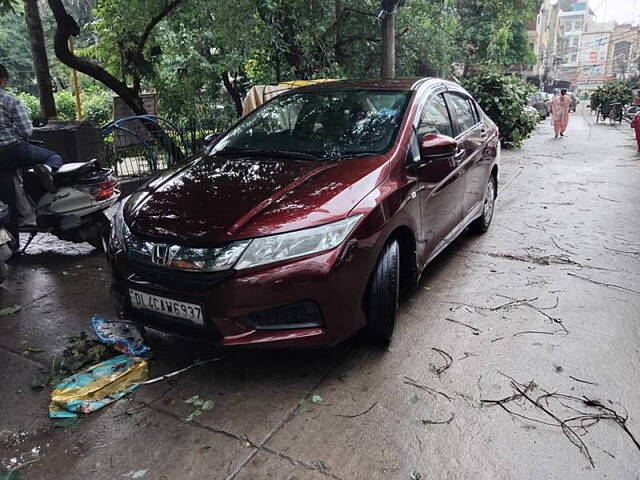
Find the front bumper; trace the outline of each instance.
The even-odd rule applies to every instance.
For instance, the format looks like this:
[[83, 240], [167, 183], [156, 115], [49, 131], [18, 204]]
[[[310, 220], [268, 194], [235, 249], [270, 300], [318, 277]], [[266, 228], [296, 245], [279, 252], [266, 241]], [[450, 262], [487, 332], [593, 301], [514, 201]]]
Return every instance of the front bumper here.
[[[117, 310], [121, 316], [152, 328], [188, 336], [192, 336], [224, 346], [305, 347], [329, 346], [354, 335], [365, 323], [362, 301], [370, 270], [367, 250], [351, 244], [347, 256], [340, 248], [317, 255], [280, 264], [238, 272], [232, 270], [210, 274], [182, 272], [139, 264], [126, 257], [121, 251], [109, 256], [112, 270], [112, 296]], [[128, 292], [132, 288], [150, 294], [201, 305], [204, 312], [204, 325], [200, 326], [188, 321], [132, 307]]]

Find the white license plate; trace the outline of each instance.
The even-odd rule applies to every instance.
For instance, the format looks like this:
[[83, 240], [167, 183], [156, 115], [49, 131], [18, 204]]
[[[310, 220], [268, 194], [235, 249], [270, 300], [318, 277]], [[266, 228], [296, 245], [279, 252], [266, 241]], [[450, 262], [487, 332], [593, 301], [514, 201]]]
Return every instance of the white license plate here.
[[154, 295], [131, 289], [129, 290], [132, 306], [135, 308], [143, 309], [170, 316], [188, 320], [199, 325], [204, 325], [202, 307], [196, 304], [179, 301], [169, 298]]

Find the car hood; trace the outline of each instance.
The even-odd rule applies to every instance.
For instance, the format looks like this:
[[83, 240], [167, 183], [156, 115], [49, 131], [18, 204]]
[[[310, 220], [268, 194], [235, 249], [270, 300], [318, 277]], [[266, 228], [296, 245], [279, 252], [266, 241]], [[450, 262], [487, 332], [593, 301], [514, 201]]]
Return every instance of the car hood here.
[[204, 157], [170, 170], [154, 180], [132, 196], [125, 209], [125, 220], [133, 232], [147, 238], [184, 245], [214, 245], [238, 239], [250, 238], [311, 227], [344, 218], [354, 206], [376, 186], [386, 174], [387, 160], [383, 155], [343, 160], [339, 162], [317, 162], [286, 159]]

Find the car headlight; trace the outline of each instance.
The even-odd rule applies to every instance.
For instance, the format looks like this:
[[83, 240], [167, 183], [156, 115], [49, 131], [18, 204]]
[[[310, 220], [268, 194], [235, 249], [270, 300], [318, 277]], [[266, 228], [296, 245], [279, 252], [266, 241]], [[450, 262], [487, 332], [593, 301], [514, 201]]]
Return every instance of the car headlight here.
[[236, 264], [235, 269], [241, 270], [276, 262], [292, 259], [333, 249], [342, 243], [353, 230], [363, 215], [358, 215], [336, 222], [321, 226], [288, 233], [253, 239], [248, 246]]
[[168, 256], [167, 267], [178, 270], [200, 272], [212, 272], [228, 270], [234, 265], [240, 256], [245, 250], [250, 241], [238, 241], [224, 247], [216, 248], [192, 248], [175, 246], [171, 247]]

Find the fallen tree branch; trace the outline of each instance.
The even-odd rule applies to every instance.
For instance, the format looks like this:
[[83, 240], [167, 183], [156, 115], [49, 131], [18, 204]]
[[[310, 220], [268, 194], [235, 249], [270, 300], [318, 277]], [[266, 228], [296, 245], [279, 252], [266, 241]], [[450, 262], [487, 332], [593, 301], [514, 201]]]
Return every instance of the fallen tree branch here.
[[[612, 421], [619, 425], [632, 441], [638, 450], [640, 450], [640, 443], [626, 425], [628, 416], [622, 416], [613, 409], [605, 406], [602, 402], [584, 397], [580, 398], [570, 395], [546, 392], [534, 399], [529, 393], [536, 387], [531, 381], [526, 387], [509, 376], [499, 373], [510, 380], [510, 384], [515, 394], [499, 400], [481, 400], [481, 403], [499, 406], [512, 416], [549, 426], [560, 428], [567, 439], [580, 450], [593, 468], [595, 464], [587, 446], [577, 432], [581, 431], [583, 435], [588, 433], [588, 428], [603, 420]], [[542, 412], [553, 420], [553, 422], [541, 420], [515, 411], [506, 405], [517, 400], [523, 400]], [[551, 403], [553, 399], [561, 406], [577, 414], [564, 419], [561, 414], [555, 413]], [[572, 407], [570, 403], [577, 404], [581, 408]], [[583, 411], [586, 409], [592, 409], [592, 411]], [[526, 406], [520, 402], [521, 407]]]
[[592, 382], [584, 380], [579, 379], [571, 375], [569, 375], [570, 378], [578, 382], [587, 384], [594, 385], [598, 386], [599, 384], [595, 382]]
[[433, 364], [431, 364], [431, 369], [438, 377], [443, 373], [448, 369], [449, 369], [452, 364], [453, 360], [450, 354], [438, 348], [432, 347], [431, 349], [439, 354], [444, 359], [445, 363], [442, 367], [437, 367]]
[[605, 282], [602, 282], [585, 277], [569, 272], [567, 274], [573, 277], [579, 278], [594, 284], [603, 286], [624, 291], [635, 294], [640, 295], [640, 291], [634, 290], [629, 288], [614, 284], [610, 284]]
[[550, 237], [554, 245], [560, 250], [565, 252], [569, 254], [575, 254], [575, 252], [568, 250], [560, 246], [552, 235]]
[[448, 318], [443, 318], [447, 321], [455, 323], [461, 325], [470, 329], [476, 334], [482, 333], [482, 330], [478, 328], [457, 320], [452, 319]]
[[556, 332], [538, 331], [522, 331], [513, 334], [514, 338], [516, 336], [527, 334], [539, 334], [554, 335], [555, 333]]
[[404, 376], [405, 381], [402, 383], [415, 387], [424, 391], [430, 394], [433, 398], [437, 398], [436, 394], [440, 395], [450, 401], [453, 400], [448, 395], [444, 393], [426, 386], [418, 384], [415, 380], [411, 379], [410, 377]]
[[338, 414], [336, 416], [344, 418], [348, 418], [351, 419], [359, 417], [364, 415], [370, 412], [377, 404], [377, 402], [374, 402], [371, 406], [364, 411], [360, 413], [352, 415]]
[[424, 425], [441, 425], [450, 424], [451, 422], [454, 418], [454, 413], [450, 413], [452, 414], [448, 420], [440, 421], [435, 420], [421, 419], [420, 422]]

